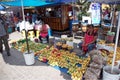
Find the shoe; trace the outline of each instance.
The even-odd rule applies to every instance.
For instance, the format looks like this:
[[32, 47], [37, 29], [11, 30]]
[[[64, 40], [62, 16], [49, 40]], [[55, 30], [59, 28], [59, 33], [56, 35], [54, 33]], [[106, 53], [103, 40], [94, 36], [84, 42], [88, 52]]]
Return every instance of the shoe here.
[[10, 52], [7, 52], [7, 56], [11, 56]]
[[3, 50], [0, 50], [0, 53], [3, 53]]

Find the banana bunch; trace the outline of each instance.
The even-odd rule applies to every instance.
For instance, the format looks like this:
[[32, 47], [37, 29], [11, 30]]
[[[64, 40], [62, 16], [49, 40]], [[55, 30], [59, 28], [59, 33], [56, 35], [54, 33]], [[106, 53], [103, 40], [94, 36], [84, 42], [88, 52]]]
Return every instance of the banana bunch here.
[[97, 43], [100, 44], [105, 44], [105, 40], [101, 40]]
[[[36, 54], [40, 53], [39, 56], [39, 60], [42, 61], [44, 57], [48, 60], [48, 64], [52, 66], [58, 66], [62, 68], [67, 68], [68, 70], [68, 72], [71, 76], [73, 80], [81, 80], [82, 78], [83, 73], [85, 72], [88, 65], [90, 61], [90, 57], [89, 56], [85, 58], [77, 56], [76, 57], [76, 53], [72, 52], [71, 54], [69, 51], [59, 50], [53, 47], [49, 47], [51, 48], [45, 48], [41, 50], [36, 52]], [[60, 54], [60, 56], [57, 55]], [[78, 65], [79, 64], [81, 65]]]
[[68, 45], [67, 44], [63, 44], [62, 47], [64, 49], [68, 47]]
[[56, 45], [58, 46], [62, 46], [62, 43], [61, 42], [57, 42]]
[[[107, 57], [107, 64], [111, 65], [112, 64], [113, 54], [114, 56], [114, 51], [110, 51], [108, 55], [107, 53], [102, 51], [102, 56]], [[120, 60], [120, 47], [118, 47], [116, 52], [116, 56], [115, 61], [116, 61]]]
[[68, 68], [69, 66], [67, 62], [62, 62], [62, 61], [57, 64], [62, 68]]
[[41, 56], [39, 56], [38, 60], [42, 61], [43, 59], [43, 57]]
[[50, 62], [49, 60], [49, 64], [52, 66], [58, 66], [58, 62], [52, 62], [54, 61]]
[[74, 48], [72, 46], [68, 46], [67, 49], [70, 50]]
[[117, 52], [120, 53], [120, 47], [117, 47]]
[[116, 45], [113, 43], [109, 43], [105, 45], [110, 46], [114, 47]]
[[82, 80], [83, 75], [82, 70], [83, 69], [77, 68], [76, 71], [74, 71], [71, 75], [72, 80]]

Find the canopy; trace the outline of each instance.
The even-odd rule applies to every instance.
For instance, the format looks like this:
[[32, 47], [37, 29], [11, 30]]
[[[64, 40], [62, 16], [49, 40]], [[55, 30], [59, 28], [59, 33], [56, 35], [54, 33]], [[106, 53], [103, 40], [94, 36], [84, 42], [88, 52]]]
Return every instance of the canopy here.
[[[23, 6], [41, 6], [49, 4], [52, 4], [54, 2], [48, 2], [41, 0], [23, 0]], [[21, 3], [22, 5], [21, 0], [15, 0], [13, 1], [6, 1], [0, 2], [2, 4], [4, 4], [10, 6], [22, 6]]]
[[61, 3], [65, 3], [76, 2], [76, 0], [46, 0], [46, 2], [52, 2]]
[[113, 4], [119, 4], [120, 2], [120, 0], [89, 0], [87, 1], [94, 2], [100, 3]]
[[6, 8], [4, 6], [0, 5], [0, 10], [4, 10]]

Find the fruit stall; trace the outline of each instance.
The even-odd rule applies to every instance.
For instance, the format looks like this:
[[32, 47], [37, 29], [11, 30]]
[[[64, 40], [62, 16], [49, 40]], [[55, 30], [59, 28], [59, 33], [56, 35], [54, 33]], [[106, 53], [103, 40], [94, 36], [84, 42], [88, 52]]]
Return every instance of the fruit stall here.
[[[71, 76], [72, 80], [82, 80], [84, 78], [90, 80], [90, 79], [94, 80], [95, 79], [99, 79], [101, 76], [102, 67], [107, 64], [110, 65], [112, 64], [113, 50], [108, 50], [103, 47], [101, 49], [101, 46], [98, 50], [94, 50], [89, 53], [89, 56], [79, 56], [73, 51], [74, 47], [67, 44], [66, 45], [66, 40], [68, 39], [59, 39], [61, 40], [57, 42], [53, 45], [49, 46], [49, 44], [46, 44], [38, 43], [28, 40], [29, 44], [29, 46], [30, 50], [34, 51], [35, 59], [36, 59], [49, 65], [56, 69], [57, 69]], [[27, 49], [26, 45], [25, 40], [20, 40], [18, 41], [12, 42], [11, 45], [14, 48], [22, 52], [23, 53], [28, 50]], [[100, 40], [97, 44], [104, 46], [114, 46], [114, 44], [110, 43], [111, 44], [106, 44], [104, 40]], [[120, 60], [120, 54], [119, 55], [120, 51], [120, 47], [117, 48], [117, 55], [116, 61]], [[92, 76], [94, 77], [91, 77]]]

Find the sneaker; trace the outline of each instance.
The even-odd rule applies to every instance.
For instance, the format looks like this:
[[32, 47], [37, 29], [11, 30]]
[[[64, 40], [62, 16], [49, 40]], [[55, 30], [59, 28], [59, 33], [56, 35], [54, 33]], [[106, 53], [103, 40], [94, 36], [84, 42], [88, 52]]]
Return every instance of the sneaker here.
[[10, 52], [7, 52], [7, 55], [10, 56], [11, 56]]

